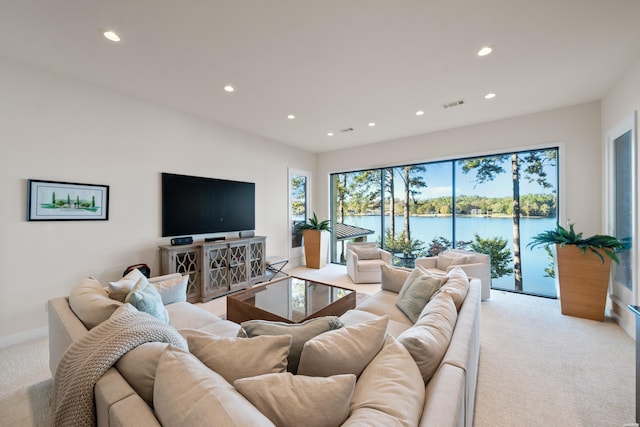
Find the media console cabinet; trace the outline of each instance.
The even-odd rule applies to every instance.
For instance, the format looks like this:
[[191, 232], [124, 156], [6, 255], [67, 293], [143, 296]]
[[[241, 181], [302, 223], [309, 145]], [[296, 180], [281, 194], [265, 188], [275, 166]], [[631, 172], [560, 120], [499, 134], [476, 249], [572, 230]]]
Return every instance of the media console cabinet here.
[[260, 236], [255, 236], [248, 238], [237, 238], [208, 242], [201, 242], [180, 246], [166, 245], [160, 246], [161, 270], [162, 274], [180, 273], [189, 275], [189, 281], [187, 287], [187, 301], [192, 302], [205, 302], [228, 293], [244, 289], [266, 279], [266, 237]]

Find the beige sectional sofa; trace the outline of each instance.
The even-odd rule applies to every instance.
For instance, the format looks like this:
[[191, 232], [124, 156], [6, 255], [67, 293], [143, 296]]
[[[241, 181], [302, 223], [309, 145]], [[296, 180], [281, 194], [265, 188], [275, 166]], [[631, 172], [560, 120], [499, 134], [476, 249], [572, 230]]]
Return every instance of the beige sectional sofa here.
[[[280, 412], [291, 412], [307, 421], [315, 418], [338, 417], [335, 425], [367, 425], [472, 426], [480, 347], [480, 280], [470, 279], [459, 269], [449, 273], [448, 281], [431, 298], [414, 324], [396, 304], [409, 271], [384, 267], [382, 289], [339, 318], [344, 326], [310, 339], [302, 352], [298, 375], [269, 374], [247, 378], [232, 369], [222, 365], [219, 375], [209, 368], [226, 355], [214, 355], [216, 342], [233, 343], [241, 330], [240, 325], [222, 319], [197, 306], [181, 301], [166, 304], [170, 324], [188, 338], [190, 354], [163, 343], [147, 343], [128, 352], [96, 382], [94, 390], [97, 426], [210, 425], [271, 425]], [[91, 288], [80, 300], [88, 307], [78, 307], [78, 291], [71, 292], [73, 296], [49, 300], [50, 366], [53, 377], [67, 348], [90, 332], [77, 315], [91, 313], [93, 324], [122, 306], [122, 301], [112, 301], [96, 282], [87, 279], [79, 288]], [[347, 396], [346, 402], [333, 401], [322, 395], [305, 400], [295, 396], [284, 402], [254, 400], [250, 395], [303, 381], [319, 382], [310, 389], [319, 390], [325, 387], [335, 396]], [[207, 413], [220, 406], [231, 405], [239, 418], [226, 424], [221, 419]], [[287, 365], [279, 349], [259, 356], [271, 360], [273, 372], [281, 372]], [[204, 393], [193, 394], [204, 376], [215, 376]], [[347, 412], [321, 410], [316, 404], [340, 405]], [[256, 357], [244, 349], [237, 359]], [[270, 412], [264, 405], [286, 405]], [[322, 350], [333, 345], [341, 345], [325, 355]], [[256, 378], [269, 378], [268, 386]], [[178, 366], [180, 370], [172, 372], [167, 366]], [[206, 392], [215, 399], [206, 400]]]

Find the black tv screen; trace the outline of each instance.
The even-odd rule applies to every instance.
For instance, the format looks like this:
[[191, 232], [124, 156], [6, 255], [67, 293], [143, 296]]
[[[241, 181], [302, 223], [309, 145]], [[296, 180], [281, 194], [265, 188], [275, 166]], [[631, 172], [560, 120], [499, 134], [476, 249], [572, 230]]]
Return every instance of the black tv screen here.
[[164, 237], [251, 230], [255, 229], [255, 183], [181, 175], [166, 173], [162, 173], [162, 236]]

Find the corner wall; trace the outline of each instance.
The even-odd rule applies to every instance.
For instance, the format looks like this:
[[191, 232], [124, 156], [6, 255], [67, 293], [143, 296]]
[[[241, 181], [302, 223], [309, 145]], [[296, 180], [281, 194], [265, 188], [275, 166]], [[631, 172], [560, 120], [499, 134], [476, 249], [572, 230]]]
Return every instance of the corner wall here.
[[[635, 111], [637, 116], [640, 112], [640, 56], [626, 72], [610, 89], [602, 101], [601, 116], [602, 124], [601, 145], [604, 158], [607, 149], [606, 142], [608, 131], [617, 125]], [[631, 337], [635, 337], [635, 316], [628, 309], [625, 302], [618, 301], [614, 298], [612, 302], [612, 308], [619, 323]], [[636, 157], [635, 162], [637, 178], [639, 176], [640, 155], [638, 147], [638, 133], [640, 129], [636, 120], [636, 139], [635, 143]], [[632, 303], [638, 306], [640, 299], [637, 288]], [[636, 216], [640, 211], [639, 198], [636, 190]], [[632, 270], [638, 275], [637, 258]], [[638, 231], [638, 223], [635, 227]], [[640, 281], [636, 281], [637, 287]]]
[[[149, 264], [154, 275], [160, 274], [158, 245], [169, 243], [169, 238], [160, 238], [160, 172], [167, 172], [256, 182], [256, 234], [267, 236], [267, 253], [275, 255], [288, 255], [287, 228], [288, 167], [315, 172], [315, 155], [255, 136], [108, 90], [18, 64], [0, 60], [0, 192], [0, 235], [2, 239], [0, 266], [4, 279], [0, 285], [0, 347], [47, 334], [46, 300], [67, 294], [81, 278], [92, 275], [104, 284], [119, 278], [126, 266], [141, 262]], [[26, 222], [27, 179], [37, 179], [110, 185], [109, 221]]]

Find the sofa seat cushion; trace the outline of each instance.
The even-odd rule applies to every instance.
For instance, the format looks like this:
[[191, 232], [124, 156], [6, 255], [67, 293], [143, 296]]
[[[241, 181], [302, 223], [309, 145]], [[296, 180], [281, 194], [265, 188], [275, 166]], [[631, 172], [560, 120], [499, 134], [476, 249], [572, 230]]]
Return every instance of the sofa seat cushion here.
[[425, 387], [420, 375], [418, 368], [406, 349], [393, 338], [388, 336], [383, 347], [365, 369], [358, 380], [350, 404], [350, 416], [342, 426], [417, 426], [421, 416], [425, 395]]
[[198, 330], [192, 329], [179, 331], [186, 338], [190, 352], [194, 355], [209, 368], [221, 375], [231, 384], [238, 379], [272, 373], [284, 373], [287, 368], [287, 359], [291, 343], [291, 335], [269, 336], [257, 336], [252, 338], [228, 337], [220, 337]]
[[209, 369], [190, 353], [171, 346], [163, 353], [159, 361], [155, 381], [153, 402], [156, 415], [162, 425], [169, 426], [271, 426], [275, 425], [219, 374]]
[[356, 377], [352, 374], [339, 375], [328, 377], [313, 377], [288, 373], [271, 374], [236, 380], [234, 385], [239, 391], [278, 427], [332, 427], [342, 425], [349, 413], [349, 406], [356, 382]]
[[381, 349], [385, 339], [388, 320], [388, 315], [350, 326], [323, 333], [311, 339], [304, 344], [297, 373], [301, 375], [327, 377], [342, 374], [352, 374], [359, 376], [372, 359]]
[[222, 321], [222, 319], [214, 314], [207, 311], [187, 302], [178, 302], [167, 305], [166, 308], [169, 314], [169, 324], [177, 329], [185, 329], [189, 328], [194, 329], [199, 329], [205, 326]]
[[69, 305], [71, 309], [84, 325], [87, 329], [91, 329], [109, 318], [117, 308], [123, 304], [122, 302], [109, 298], [108, 293], [100, 282], [93, 278], [84, 278], [77, 286], [73, 288], [69, 296]]
[[425, 307], [416, 324], [404, 332], [398, 337], [398, 341], [408, 350], [420, 370], [423, 379], [425, 383], [429, 381], [439, 366], [449, 346], [457, 318], [457, 311], [452, 297], [447, 293], [438, 293]]
[[388, 315], [391, 321], [394, 321], [405, 324], [409, 327], [413, 324], [400, 309], [396, 306], [396, 302], [398, 294], [393, 292], [381, 290], [365, 299], [362, 303], [357, 306], [357, 310], [367, 311], [376, 315], [381, 316]]
[[[343, 314], [340, 318], [343, 322], [345, 326], [349, 326], [366, 322], [381, 317], [375, 314], [365, 311], [360, 310], [356, 309], [349, 310]], [[406, 321], [402, 322], [395, 321], [390, 319], [388, 322], [386, 332], [393, 337], [397, 337], [411, 326]]]
[[219, 320], [199, 328], [200, 331], [207, 332], [214, 335], [222, 337], [237, 337], [241, 329], [240, 325], [234, 322], [226, 320]]
[[357, 266], [358, 271], [365, 272], [370, 272], [374, 271], [376, 272], [380, 271], [381, 266], [388, 264], [383, 260], [378, 258], [378, 259], [359, 260]]

